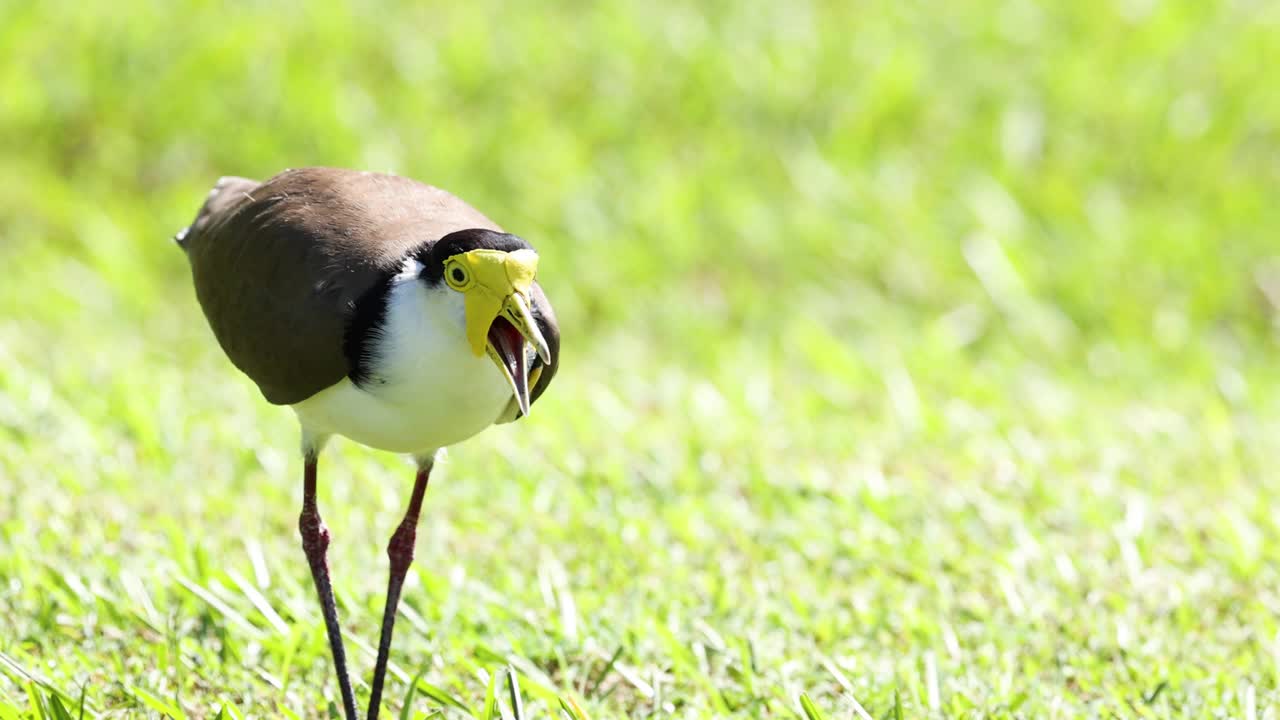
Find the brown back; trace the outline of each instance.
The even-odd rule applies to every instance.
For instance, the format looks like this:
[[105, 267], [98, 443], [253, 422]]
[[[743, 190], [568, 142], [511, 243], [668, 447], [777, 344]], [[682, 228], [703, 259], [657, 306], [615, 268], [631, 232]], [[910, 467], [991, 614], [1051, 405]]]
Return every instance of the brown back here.
[[497, 225], [460, 199], [440, 189], [397, 176], [328, 168], [305, 168], [286, 171], [261, 184], [243, 178], [227, 177], [217, 183], [189, 229], [179, 239], [190, 260], [197, 297], [218, 341], [233, 363], [256, 383], [269, 402], [293, 405], [342, 380], [350, 370], [343, 351], [344, 334], [356, 300], [389, 272], [395, 272], [409, 250], [460, 229], [483, 228], [501, 231]]

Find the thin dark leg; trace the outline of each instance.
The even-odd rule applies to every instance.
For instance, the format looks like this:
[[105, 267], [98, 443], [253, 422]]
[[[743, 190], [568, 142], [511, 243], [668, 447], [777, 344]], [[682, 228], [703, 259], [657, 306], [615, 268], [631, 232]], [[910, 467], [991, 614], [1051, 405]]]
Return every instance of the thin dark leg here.
[[340, 632], [335, 602], [326, 561], [326, 553], [329, 543], [330, 535], [317, 510], [316, 493], [317, 455], [309, 452], [305, 458], [303, 507], [299, 519], [299, 526], [304, 551], [306, 555], [321, 604], [347, 720], [356, 720], [355, 701], [346, 665], [345, 651]]
[[390, 540], [387, 550], [390, 562], [390, 573], [377, 659], [371, 689], [370, 703], [367, 716], [369, 720], [376, 720], [380, 709], [381, 696], [398, 604], [404, 579], [412, 562], [420, 510], [433, 462], [428, 460], [420, 463], [408, 509], [402, 521]]

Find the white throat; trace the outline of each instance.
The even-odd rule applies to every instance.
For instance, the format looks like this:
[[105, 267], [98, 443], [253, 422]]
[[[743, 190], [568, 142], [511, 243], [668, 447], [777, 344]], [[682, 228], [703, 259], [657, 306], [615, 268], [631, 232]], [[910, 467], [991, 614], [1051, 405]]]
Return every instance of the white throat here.
[[512, 399], [512, 391], [501, 370], [486, 355], [474, 356], [466, 340], [464, 296], [442, 284], [432, 287], [418, 277], [422, 265], [411, 258], [391, 282], [384, 322], [372, 344], [370, 380], [358, 388], [348, 378], [293, 406], [305, 429], [314, 434], [339, 434], [371, 447], [395, 452], [420, 453], [451, 445], [471, 437], [497, 421]]

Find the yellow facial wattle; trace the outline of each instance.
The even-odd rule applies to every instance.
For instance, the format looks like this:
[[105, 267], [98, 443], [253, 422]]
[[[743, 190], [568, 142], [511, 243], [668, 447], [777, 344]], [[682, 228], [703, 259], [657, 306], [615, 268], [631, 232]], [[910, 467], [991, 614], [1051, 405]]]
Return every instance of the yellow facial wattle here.
[[490, 326], [500, 314], [506, 317], [535, 348], [546, 361], [548, 353], [546, 343], [530, 311], [529, 292], [536, 274], [538, 257], [532, 249], [522, 249], [510, 252], [487, 249], [476, 249], [450, 257], [444, 263], [444, 278], [449, 287], [464, 294], [467, 341], [473, 353], [478, 357], [485, 354]]

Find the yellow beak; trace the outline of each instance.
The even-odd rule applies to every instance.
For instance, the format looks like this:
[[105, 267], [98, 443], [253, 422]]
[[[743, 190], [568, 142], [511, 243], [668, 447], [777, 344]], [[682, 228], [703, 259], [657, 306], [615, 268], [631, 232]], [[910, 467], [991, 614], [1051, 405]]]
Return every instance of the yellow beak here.
[[476, 249], [446, 260], [445, 275], [449, 279], [453, 262], [463, 265], [466, 281], [452, 287], [464, 293], [466, 333], [469, 346], [476, 356], [487, 353], [504, 373], [511, 386], [522, 413], [527, 415], [529, 410], [528, 365], [525, 349], [526, 342], [533, 347], [544, 363], [550, 363], [550, 350], [530, 310], [529, 294], [536, 272], [538, 257], [532, 250], [523, 249], [512, 252], [483, 249]]

